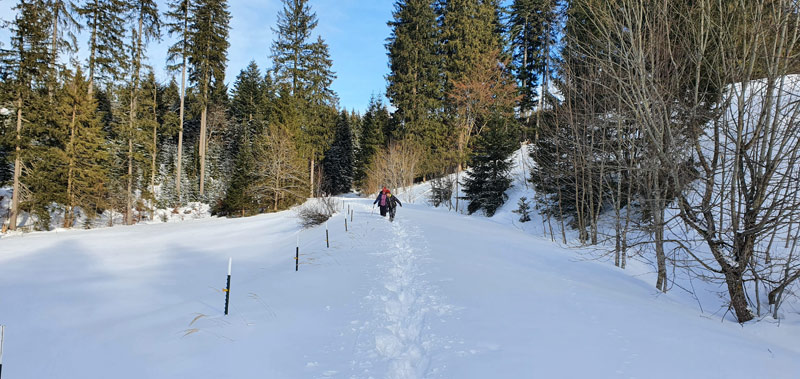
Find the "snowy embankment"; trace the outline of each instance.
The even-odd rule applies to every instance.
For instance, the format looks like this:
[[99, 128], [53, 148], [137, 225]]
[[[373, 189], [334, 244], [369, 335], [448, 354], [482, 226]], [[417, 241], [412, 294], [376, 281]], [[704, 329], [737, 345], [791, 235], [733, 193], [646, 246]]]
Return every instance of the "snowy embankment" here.
[[[393, 224], [372, 212], [370, 199], [341, 198], [343, 207], [355, 209], [345, 233], [343, 212], [329, 220], [330, 248], [326, 247], [324, 226], [300, 231], [292, 211], [239, 219], [205, 219], [176, 223], [30, 234], [0, 238], [0, 323], [6, 325], [2, 372], [10, 378], [457, 378], [607, 377], [800, 378], [800, 326], [795, 322], [750, 324], [745, 326], [702, 314], [697, 306], [671, 294], [659, 295], [650, 283], [603, 263], [575, 259], [578, 255], [510, 224], [512, 202], [493, 218], [473, 217], [405, 202]], [[223, 315], [228, 256], [233, 258], [230, 315]], [[300, 269], [295, 272], [295, 242], [300, 241]]]
[[[152, 213], [148, 210], [134, 211], [135, 223], [155, 223], [176, 222], [211, 217], [211, 207], [207, 204], [199, 202], [190, 202], [184, 206], [167, 209], [154, 209]], [[119, 212], [106, 210], [90, 219], [82, 209], [76, 208], [75, 220], [72, 228], [83, 229], [93, 229], [109, 227], [111, 225], [124, 225], [124, 214]], [[6, 236], [11, 235], [18, 235], [36, 230], [37, 216], [21, 211], [17, 221], [17, 231], [7, 232]], [[10, 187], [2, 187], [0, 191], [0, 223], [7, 223], [10, 212], [12, 196], [12, 191]], [[68, 229], [64, 227], [65, 211], [62, 206], [52, 206], [50, 213], [49, 230], [54, 231], [63, 231]]]

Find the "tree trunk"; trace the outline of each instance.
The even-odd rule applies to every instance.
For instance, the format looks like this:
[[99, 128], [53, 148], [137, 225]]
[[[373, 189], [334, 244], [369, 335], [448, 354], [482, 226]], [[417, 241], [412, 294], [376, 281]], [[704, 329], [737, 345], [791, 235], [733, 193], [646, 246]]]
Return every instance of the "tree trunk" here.
[[9, 220], [9, 230], [16, 230], [17, 226], [17, 220], [19, 212], [20, 192], [21, 166], [21, 146], [22, 114], [22, 107], [23, 105], [22, 98], [21, 95], [18, 99], [17, 110], [16, 139], [15, 158], [13, 182], [12, 202], [11, 213]]
[[94, 82], [95, 69], [96, 55], [96, 46], [97, 24], [97, 16], [96, 12], [92, 15], [94, 26], [91, 34], [90, 41], [90, 50], [91, 48], [89, 63], [89, 73], [88, 77], [89, 81], [88, 86], [88, 94], [90, 98], [93, 94]]
[[68, 172], [67, 195], [67, 213], [64, 222], [64, 227], [72, 227], [73, 223], [75, 202], [74, 203], [73, 185], [75, 158], [75, 150], [74, 143], [76, 123], [77, 104], [74, 103], [72, 108], [72, 117], [70, 125], [70, 136], [68, 148]]
[[754, 317], [748, 306], [744, 288], [742, 273], [737, 269], [730, 268], [724, 272], [732, 307], [739, 323], [743, 323], [752, 320]]
[[207, 105], [203, 107], [201, 115], [201, 127], [200, 132], [199, 151], [200, 167], [199, 190], [199, 195], [202, 197], [204, 194], [205, 164], [206, 150], [205, 152], [206, 140], [207, 107]]
[[313, 198], [314, 196], [314, 181], [315, 161], [313, 157], [310, 160], [310, 197]]
[[128, 166], [127, 196], [126, 207], [125, 221], [126, 225], [133, 225], [133, 202], [132, 195], [133, 173], [133, 142], [131, 137], [129, 135]]
[[153, 135], [153, 145], [151, 165], [151, 178], [150, 183], [151, 191], [153, 198], [153, 203], [150, 208], [150, 216], [151, 222], [154, 218], [154, 213], [156, 192], [155, 187], [156, 168], [157, 148], [157, 131], [158, 127], [157, 108], [157, 88], [153, 88], [153, 114], [154, 118]]
[[182, 69], [181, 89], [180, 98], [179, 123], [178, 141], [175, 184], [176, 192], [179, 206], [181, 203], [181, 175], [182, 153], [183, 137], [184, 115], [185, 87], [187, 63], [185, 47], [186, 45], [186, 38], [188, 27], [188, 7], [186, 7], [184, 18], [183, 38], [184, 38], [182, 49], [182, 60], [183, 58]]

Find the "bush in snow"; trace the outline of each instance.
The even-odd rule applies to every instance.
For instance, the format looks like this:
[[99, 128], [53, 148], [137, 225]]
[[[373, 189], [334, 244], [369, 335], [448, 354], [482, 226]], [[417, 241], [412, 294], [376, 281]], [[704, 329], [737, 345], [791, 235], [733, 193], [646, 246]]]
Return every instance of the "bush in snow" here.
[[304, 228], [312, 227], [324, 223], [334, 214], [337, 207], [337, 203], [332, 197], [324, 197], [320, 198], [311, 199], [297, 209], [297, 213], [301, 224]]
[[521, 197], [518, 202], [518, 209], [511, 212], [515, 213], [520, 214], [519, 222], [527, 222], [531, 220], [530, 215], [530, 203], [528, 202], [526, 197]]
[[430, 201], [436, 208], [443, 204], [451, 205], [454, 181], [451, 177], [447, 176], [442, 177], [433, 179], [431, 182], [431, 192]]

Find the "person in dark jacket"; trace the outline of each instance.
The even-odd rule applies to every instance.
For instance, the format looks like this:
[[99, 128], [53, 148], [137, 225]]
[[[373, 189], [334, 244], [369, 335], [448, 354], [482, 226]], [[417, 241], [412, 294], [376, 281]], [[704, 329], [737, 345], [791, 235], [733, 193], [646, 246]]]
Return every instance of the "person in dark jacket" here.
[[400, 205], [402, 208], [402, 204], [396, 196], [394, 196], [387, 190], [386, 194], [388, 206], [389, 215], [390, 217], [390, 221], [393, 221], [395, 214], [397, 205]]
[[373, 205], [378, 204], [380, 211], [381, 216], [385, 217], [389, 208], [389, 204], [387, 194], [389, 191], [385, 186], [379, 193], [377, 197], [373, 203]]

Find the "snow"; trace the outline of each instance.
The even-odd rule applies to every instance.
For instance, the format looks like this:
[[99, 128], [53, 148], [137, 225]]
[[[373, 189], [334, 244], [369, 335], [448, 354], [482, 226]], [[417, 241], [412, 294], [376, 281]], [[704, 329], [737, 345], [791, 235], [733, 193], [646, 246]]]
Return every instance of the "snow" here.
[[[10, 378], [466, 378], [611, 377], [795, 378], [800, 376], [800, 321], [791, 316], [779, 324], [765, 321], [742, 326], [726, 318], [702, 312], [694, 301], [678, 293], [658, 294], [649, 278], [634, 269], [623, 271], [556, 244], [543, 236], [541, 217], [523, 225], [514, 221], [517, 197], [529, 195], [518, 179], [507, 204], [492, 218], [464, 215], [425, 204], [424, 185], [406, 190], [417, 202], [405, 202], [393, 224], [372, 209], [372, 200], [348, 196], [337, 200], [356, 211], [345, 233], [343, 211], [328, 221], [331, 248], [326, 248], [325, 226], [301, 230], [293, 211], [236, 219], [206, 218], [90, 230], [60, 230], [55, 233], [31, 233], [0, 237], [0, 323], [6, 325], [3, 372]], [[230, 315], [223, 315], [228, 258], [232, 264]], [[294, 257], [297, 240], [300, 248], [300, 269], [295, 273]]]

